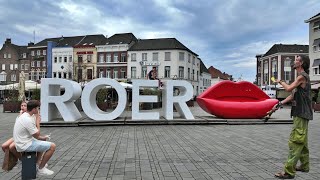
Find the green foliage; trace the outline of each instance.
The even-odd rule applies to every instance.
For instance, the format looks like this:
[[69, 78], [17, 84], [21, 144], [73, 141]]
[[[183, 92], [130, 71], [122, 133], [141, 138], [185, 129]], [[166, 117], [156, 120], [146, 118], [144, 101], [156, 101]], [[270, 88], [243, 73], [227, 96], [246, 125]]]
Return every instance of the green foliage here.
[[34, 89], [33, 91], [32, 89], [32, 94], [31, 99], [34, 100], [39, 100], [40, 102], [40, 96], [41, 92], [40, 89]]
[[318, 94], [316, 101], [318, 103], [320, 103], [320, 91], [319, 89]]
[[8, 101], [14, 102], [18, 102], [19, 100], [19, 91], [14, 89], [10, 89], [10, 91], [9, 89], [6, 97], [8, 97]]
[[97, 103], [101, 103], [105, 102], [106, 99], [108, 94], [108, 89], [106, 88], [102, 88], [104, 89], [100, 89], [97, 93], [96, 98]]
[[142, 94], [145, 95], [155, 95], [160, 96], [161, 95], [161, 91], [157, 89], [149, 88], [144, 88]]

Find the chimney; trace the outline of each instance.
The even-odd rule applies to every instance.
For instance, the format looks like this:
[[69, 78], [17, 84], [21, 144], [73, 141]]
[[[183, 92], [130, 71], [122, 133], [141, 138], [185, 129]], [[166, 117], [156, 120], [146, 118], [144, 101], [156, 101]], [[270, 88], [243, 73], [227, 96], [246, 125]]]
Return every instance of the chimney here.
[[11, 44], [11, 38], [6, 38], [5, 44]]
[[28, 44], [28, 48], [30, 46], [32, 46], [35, 44], [33, 42], [29, 42]]

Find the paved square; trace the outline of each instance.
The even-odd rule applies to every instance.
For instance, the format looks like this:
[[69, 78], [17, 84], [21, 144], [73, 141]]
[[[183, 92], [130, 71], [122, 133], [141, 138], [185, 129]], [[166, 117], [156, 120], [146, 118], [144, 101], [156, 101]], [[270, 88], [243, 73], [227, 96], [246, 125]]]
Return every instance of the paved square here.
[[[262, 124], [260, 125], [147, 125], [68, 127], [41, 127], [41, 134], [51, 134], [52, 140], [57, 146], [56, 151], [49, 163], [49, 168], [55, 172], [53, 176], [38, 177], [37, 179], [121, 179], [141, 179], [145, 180], [152, 179], [162, 180], [223, 179], [235, 179], [239, 180], [252, 179], [274, 179], [274, 173], [281, 169], [288, 153], [288, 147], [287, 143], [292, 124], [278, 124], [270, 125]], [[309, 142], [311, 169], [309, 173], [297, 173], [296, 179], [320, 179], [320, 121], [320, 113], [314, 113], [314, 120], [309, 123]], [[0, 113], [0, 142], [2, 143], [12, 136], [12, 130], [17, 113]], [[11, 172], [0, 171], [0, 179], [6, 180], [13, 179], [21, 179], [21, 165], [17, 165]], [[285, 108], [275, 113], [274, 118], [289, 118], [289, 109]], [[197, 115], [207, 115], [196, 107], [192, 111]], [[0, 163], [2, 164], [4, 153], [0, 151]]]

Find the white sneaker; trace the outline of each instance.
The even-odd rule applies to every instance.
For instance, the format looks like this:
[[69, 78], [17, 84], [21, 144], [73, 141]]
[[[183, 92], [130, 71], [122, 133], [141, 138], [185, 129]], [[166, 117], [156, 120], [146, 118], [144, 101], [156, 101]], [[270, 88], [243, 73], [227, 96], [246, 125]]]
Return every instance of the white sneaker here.
[[38, 169], [37, 175], [41, 176], [42, 175], [50, 175], [54, 174], [54, 171], [52, 171], [48, 169], [45, 167], [41, 168], [43, 169]]

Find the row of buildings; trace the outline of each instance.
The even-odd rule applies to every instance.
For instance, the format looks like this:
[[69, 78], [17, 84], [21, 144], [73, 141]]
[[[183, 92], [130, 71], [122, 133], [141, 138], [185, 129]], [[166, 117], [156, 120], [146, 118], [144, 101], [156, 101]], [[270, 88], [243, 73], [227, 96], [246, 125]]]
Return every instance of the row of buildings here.
[[265, 54], [260, 54], [256, 56], [257, 60], [257, 64], [256, 69], [257, 72], [256, 77], [256, 84], [262, 88], [269, 86], [280, 88], [280, 85], [275, 84], [270, 80], [272, 76], [273, 77], [284, 80], [287, 83], [292, 83], [297, 76], [296, 72], [292, 69], [291, 65], [295, 59], [299, 55], [305, 55], [309, 56], [310, 60], [310, 78], [312, 85], [312, 89], [318, 89], [320, 85], [320, 46], [320, 13], [304, 21], [309, 24], [309, 45], [287, 44], [276, 44], [271, 47]]
[[193, 85], [195, 96], [201, 93], [215, 82], [221, 79], [230, 79], [231, 76], [212, 67], [208, 70], [198, 55], [180, 42], [175, 38], [143, 39], [138, 39], [131, 33], [124, 33], [122, 34], [115, 34], [109, 38], [101, 34], [95, 35], [90, 35], [54, 38], [47, 38], [35, 44], [30, 42], [27, 46], [18, 46], [12, 43], [10, 38], [7, 38], [0, 51], [0, 83], [5, 84], [14, 83], [19, 81], [19, 74], [24, 73], [27, 79], [40, 82], [42, 78], [63, 78], [85, 83], [93, 79], [105, 77], [115, 79], [119, 81], [128, 82], [134, 79], [147, 79], [147, 75], [153, 66], [157, 68], [159, 78], [163, 81], [171, 79], [181, 79], [189, 81]]

